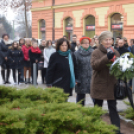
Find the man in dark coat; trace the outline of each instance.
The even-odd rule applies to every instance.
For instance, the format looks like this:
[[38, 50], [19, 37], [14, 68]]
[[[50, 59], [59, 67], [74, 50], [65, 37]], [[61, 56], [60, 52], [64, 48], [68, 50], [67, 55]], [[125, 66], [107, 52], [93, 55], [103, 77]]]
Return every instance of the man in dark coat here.
[[127, 52], [129, 52], [128, 49], [123, 45], [125, 44], [123, 39], [120, 39], [118, 42], [119, 47], [118, 51], [120, 54], [121, 55]]
[[77, 45], [77, 36], [75, 35], [73, 35], [72, 39], [71, 48], [71, 52], [75, 52], [75, 48]]

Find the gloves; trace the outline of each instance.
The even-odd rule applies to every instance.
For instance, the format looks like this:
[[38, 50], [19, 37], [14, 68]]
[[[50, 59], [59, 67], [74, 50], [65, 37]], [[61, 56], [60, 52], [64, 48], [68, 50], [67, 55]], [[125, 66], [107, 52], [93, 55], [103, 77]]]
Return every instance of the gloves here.
[[107, 56], [109, 60], [113, 58], [115, 54], [113, 51], [109, 51], [107, 54]]

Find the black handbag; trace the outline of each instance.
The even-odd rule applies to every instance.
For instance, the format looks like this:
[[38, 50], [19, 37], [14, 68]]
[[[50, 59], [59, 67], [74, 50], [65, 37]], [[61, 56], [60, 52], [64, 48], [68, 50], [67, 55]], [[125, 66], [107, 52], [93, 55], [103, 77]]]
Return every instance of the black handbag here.
[[119, 81], [115, 84], [114, 91], [114, 95], [117, 100], [122, 100], [126, 98], [127, 96], [127, 92], [126, 85], [123, 81]]
[[38, 70], [42, 70], [44, 67], [44, 63], [43, 62], [39, 62], [38, 65]]
[[126, 79], [124, 83], [124, 81], [120, 81], [120, 80], [115, 84], [114, 91], [114, 96], [116, 100], [122, 100], [128, 97], [130, 103], [133, 109], [134, 109], [133, 99], [132, 92], [132, 91], [128, 84], [127, 85]]

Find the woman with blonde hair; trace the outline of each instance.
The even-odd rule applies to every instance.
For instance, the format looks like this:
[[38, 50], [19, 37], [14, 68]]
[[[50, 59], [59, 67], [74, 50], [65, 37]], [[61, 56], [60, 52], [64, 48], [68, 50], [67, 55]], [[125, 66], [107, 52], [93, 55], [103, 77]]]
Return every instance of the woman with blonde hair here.
[[[29, 55], [31, 66], [32, 82], [33, 85], [33, 65], [35, 62], [36, 66], [36, 73], [38, 78], [38, 64], [40, 60], [41, 56], [41, 51], [38, 46], [38, 44], [36, 40], [34, 40], [33, 42], [32, 40], [32, 45], [30, 50], [29, 51]], [[38, 85], [37, 81], [36, 82]]]
[[[91, 64], [93, 71], [93, 73], [91, 83], [91, 96], [94, 100], [94, 105], [99, 105], [97, 106], [102, 107], [104, 99], [105, 100], [107, 100], [109, 112], [110, 117], [112, 124], [116, 126], [120, 129], [120, 119], [117, 111], [116, 104], [117, 102], [114, 96], [114, 85], [116, 84], [116, 80], [114, 76], [110, 75], [109, 71], [109, 67], [107, 65], [109, 62], [114, 61], [115, 57], [119, 57], [121, 55], [114, 49], [113, 51], [112, 46], [112, 41], [113, 35], [112, 33], [108, 31], [105, 31], [101, 33], [98, 39], [99, 39], [99, 44], [98, 49], [94, 50], [91, 57]], [[119, 129], [117, 132], [117, 134], [121, 134]]]
[[[25, 84], [30, 84], [31, 82], [30, 83], [31, 71], [31, 65], [29, 55], [29, 51], [31, 48], [31, 39], [26, 39], [25, 45], [24, 45], [22, 49], [24, 56], [24, 74], [25, 80]], [[26, 75], [27, 77], [27, 70], [29, 72], [28, 77], [28, 81], [27, 79]]]

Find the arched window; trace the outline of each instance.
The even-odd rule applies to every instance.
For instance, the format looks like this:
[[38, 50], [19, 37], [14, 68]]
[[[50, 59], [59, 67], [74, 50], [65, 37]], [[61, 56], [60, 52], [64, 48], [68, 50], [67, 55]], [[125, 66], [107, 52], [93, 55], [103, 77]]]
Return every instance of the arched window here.
[[73, 30], [73, 19], [70, 17], [69, 17], [65, 19], [65, 35], [69, 38], [67, 39], [72, 40]]
[[43, 19], [39, 21], [39, 39], [46, 39], [46, 27], [45, 20]]
[[85, 35], [88, 37], [93, 38], [95, 34], [95, 17], [91, 15], [90, 15], [86, 17], [85, 20]]
[[113, 33], [114, 38], [118, 37], [122, 37], [123, 31], [123, 16], [119, 13], [114, 13], [111, 17], [111, 30]]

